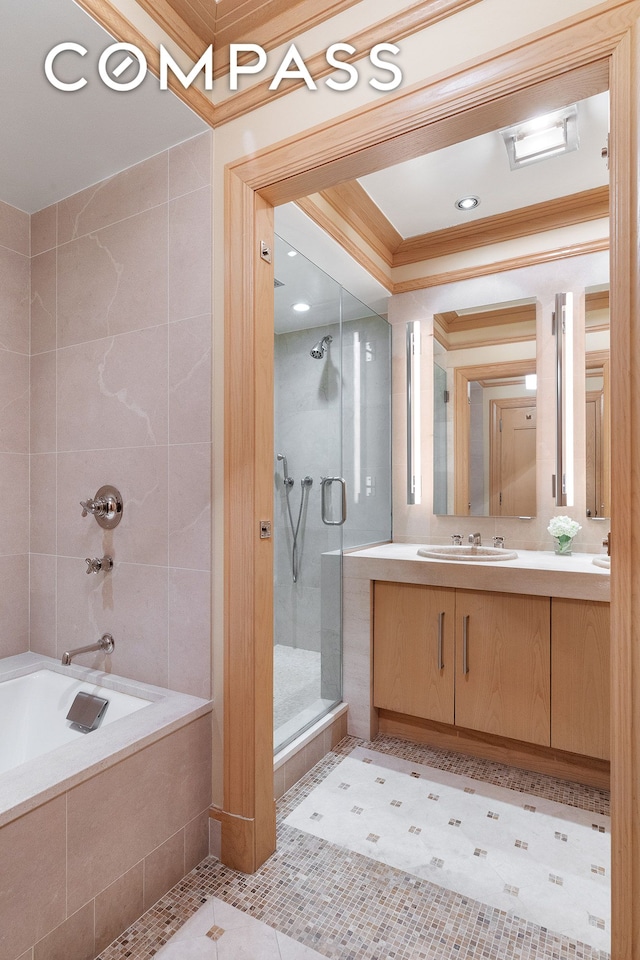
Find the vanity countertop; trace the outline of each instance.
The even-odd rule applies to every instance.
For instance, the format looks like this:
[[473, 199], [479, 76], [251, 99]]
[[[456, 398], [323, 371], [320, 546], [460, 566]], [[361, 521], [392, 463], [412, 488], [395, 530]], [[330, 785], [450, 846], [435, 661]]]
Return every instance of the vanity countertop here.
[[593, 554], [575, 553], [569, 557], [555, 555], [553, 551], [538, 551], [517, 549], [517, 559], [476, 562], [427, 558], [418, 555], [417, 549], [427, 544], [407, 543], [387, 543], [349, 552], [344, 555], [344, 575], [352, 578], [426, 584], [459, 588], [601, 601], [608, 602], [610, 598], [610, 572], [593, 564]]

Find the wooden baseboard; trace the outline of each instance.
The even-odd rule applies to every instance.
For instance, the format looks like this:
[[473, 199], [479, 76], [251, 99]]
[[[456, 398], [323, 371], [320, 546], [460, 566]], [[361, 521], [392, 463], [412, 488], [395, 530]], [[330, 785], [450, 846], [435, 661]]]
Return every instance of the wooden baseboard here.
[[221, 845], [220, 858], [223, 864], [235, 870], [249, 874], [255, 872], [257, 866], [255, 853], [256, 823], [255, 818], [246, 818], [231, 814], [219, 808], [211, 807], [209, 811], [209, 817], [221, 822]]
[[582, 756], [479, 732], [429, 721], [381, 709], [379, 713], [379, 733], [403, 738], [436, 747], [506, 764], [523, 769], [608, 790], [610, 785], [610, 765], [608, 761]]

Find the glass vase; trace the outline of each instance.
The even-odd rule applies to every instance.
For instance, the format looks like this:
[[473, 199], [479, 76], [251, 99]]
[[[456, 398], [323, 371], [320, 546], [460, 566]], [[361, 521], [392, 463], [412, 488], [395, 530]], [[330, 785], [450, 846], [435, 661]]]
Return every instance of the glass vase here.
[[559, 538], [554, 538], [554, 548], [555, 554], [565, 556], [571, 556], [573, 539], [567, 536]]

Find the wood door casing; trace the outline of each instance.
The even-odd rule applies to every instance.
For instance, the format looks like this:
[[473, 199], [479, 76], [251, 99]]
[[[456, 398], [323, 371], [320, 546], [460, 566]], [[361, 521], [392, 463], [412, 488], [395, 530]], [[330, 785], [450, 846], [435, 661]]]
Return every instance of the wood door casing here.
[[536, 406], [534, 398], [510, 398], [491, 401], [491, 444], [490, 493], [491, 515], [514, 517], [524, 516], [531, 517], [536, 515]]

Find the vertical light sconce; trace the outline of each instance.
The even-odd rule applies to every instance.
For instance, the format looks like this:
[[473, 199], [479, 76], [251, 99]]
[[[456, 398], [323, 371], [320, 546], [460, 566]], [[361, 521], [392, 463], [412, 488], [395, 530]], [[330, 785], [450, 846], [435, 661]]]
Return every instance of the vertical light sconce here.
[[554, 330], [556, 341], [556, 407], [557, 429], [555, 491], [555, 501], [557, 506], [574, 506], [574, 401], [573, 366], [573, 293], [555, 294]]
[[420, 321], [411, 321], [406, 324], [406, 360], [407, 406], [407, 504], [421, 504], [422, 475], [421, 456], [421, 417], [420, 413], [421, 395], [420, 363], [421, 359], [421, 340]]

